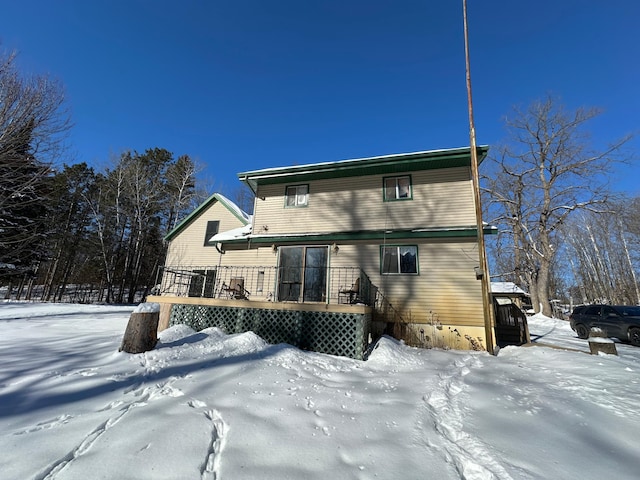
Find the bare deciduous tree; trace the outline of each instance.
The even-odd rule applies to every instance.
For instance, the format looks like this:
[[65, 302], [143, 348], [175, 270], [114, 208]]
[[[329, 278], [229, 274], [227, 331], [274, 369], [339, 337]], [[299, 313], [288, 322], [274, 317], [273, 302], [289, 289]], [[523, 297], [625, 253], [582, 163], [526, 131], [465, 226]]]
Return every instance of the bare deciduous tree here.
[[253, 191], [247, 186], [243, 184], [239, 187], [235, 189], [232, 196], [232, 200], [244, 211], [252, 215], [254, 207], [255, 195]]
[[42, 227], [46, 219], [46, 212], [48, 184], [52, 175], [51, 164], [63, 150], [65, 134], [70, 127], [69, 115], [64, 108], [64, 93], [60, 84], [46, 76], [22, 76], [15, 65], [16, 54], [0, 51], [0, 268], [7, 273], [29, 270], [39, 255], [36, 251], [43, 233]]
[[628, 201], [610, 203], [608, 211], [602, 214], [584, 212], [562, 229], [567, 241], [566, 250], [572, 262], [572, 274], [577, 288], [572, 293], [577, 300], [584, 303], [597, 302], [620, 304], [640, 304], [640, 292], [638, 286], [636, 273], [638, 261], [638, 236], [629, 228], [629, 224], [637, 215]]
[[621, 148], [630, 138], [625, 138], [600, 151], [590, 148], [589, 136], [582, 130], [585, 124], [600, 114], [600, 110], [580, 108], [569, 112], [551, 96], [543, 100], [534, 102], [525, 110], [514, 109], [514, 115], [506, 119], [509, 143], [496, 149], [487, 162], [490, 169], [483, 174], [490, 221], [498, 224], [500, 234], [510, 237], [512, 267], [511, 274], [516, 282], [529, 288], [534, 310], [551, 316], [550, 281], [555, 258], [562, 240], [559, 231], [573, 212], [584, 210], [600, 211], [607, 200], [609, 191], [607, 183], [613, 160], [620, 160]]
[[[8, 194], [19, 195], [28, 190], [38, 176], [48, 174], [48, 165], [58, 158], [64, 148], [64, 138], [71, 125], [69, 114], [64, 107], [64, 90], [59, 82], [46, 76], [22, 76], [15, 65], [16, 53], [0, 52], [0, 159], [3, 167], [0, 171], [0, 181], [4, 187], [6, 182], [11, 189], [0, 196], [0, 207]], [[16, 181], [16, 175], [23, 174], [19, 167], [24, 163], [25, 145], [29, 146], [27, 154], [38, 160], [40, 168], [30, 176], [21, 178], [21, 182]]]
[[195, 188], [196, 178], [195, 178], [198, 168], [195, 162], [187, 155], [181, 155], [176, 161], [168, 166], [165, 174], [166, 180], [166, 187], [170, 205], [169, 214], [166, 227], [168, 231], [166, 233], [176, 227], [179, 222], [192, 210], [197, 206]]

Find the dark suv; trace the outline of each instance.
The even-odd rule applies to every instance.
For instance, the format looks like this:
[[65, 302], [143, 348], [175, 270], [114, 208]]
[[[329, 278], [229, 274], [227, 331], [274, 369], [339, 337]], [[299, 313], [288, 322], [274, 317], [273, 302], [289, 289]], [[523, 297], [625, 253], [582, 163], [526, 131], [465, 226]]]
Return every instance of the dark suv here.
[[575, 308], [570, 316], [570, 323], [571, 327], [577, 334], [579, 338], [586, 339], [592, 327], [598, 327], [603, 330], [608, 337], [614, 337], [623, 341], [627, 341], [636, 346], [640, 346], [640, 307], [634, 306], [590, 305], [582, 305]]

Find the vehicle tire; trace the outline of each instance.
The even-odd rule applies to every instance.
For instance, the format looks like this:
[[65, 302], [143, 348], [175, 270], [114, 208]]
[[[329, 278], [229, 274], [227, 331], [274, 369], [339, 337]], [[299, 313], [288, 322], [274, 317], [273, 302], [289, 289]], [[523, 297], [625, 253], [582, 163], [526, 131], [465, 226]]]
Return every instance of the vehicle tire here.
[[577, 335], [580, 339], [587, 339], [589, 336], [589, 330], [585, 325], [581, 324], [576, 324], [575, 328]]
[[636, 346], [640, 346], [640, 328], [630, 328], [628, 334], [629, 340], [632, 345]]

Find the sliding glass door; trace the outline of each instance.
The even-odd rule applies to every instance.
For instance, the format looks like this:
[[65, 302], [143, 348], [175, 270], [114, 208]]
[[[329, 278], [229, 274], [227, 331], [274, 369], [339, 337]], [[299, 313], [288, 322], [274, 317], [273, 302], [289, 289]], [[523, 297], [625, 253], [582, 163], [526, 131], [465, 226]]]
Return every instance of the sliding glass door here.
[[303, 294], [303, 301], [308, 302], [321, 302], [326, 301], [327, 279], [327, 267], [328, 247], [305, 247], [304, 283]]
[[280, 247], [278, 270], [278, 301], [313, 302], [326, 302], [327, 278], [327, 269], [328, 247]]

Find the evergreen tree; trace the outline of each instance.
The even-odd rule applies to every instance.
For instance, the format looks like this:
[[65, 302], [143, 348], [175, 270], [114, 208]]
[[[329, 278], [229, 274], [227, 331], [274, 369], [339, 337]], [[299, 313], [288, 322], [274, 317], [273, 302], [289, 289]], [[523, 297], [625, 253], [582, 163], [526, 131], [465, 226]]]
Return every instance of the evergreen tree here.
[[0, 168], [3, 172], [0, 193], [0, 275], [14, 277], [19, 277], [25, 273], [32, 274], [37, 267], [38, 262], [46, 257], [46, 248], [44, 240], [47, 234], [46, 230], [48, 209], [50, 204], [49, 200], [51, 172], [48, 166], [38, 161], [32, 154], [30, 144], [32, 137], [33, 123], [29, 121], [16, 135], [0, 146], [4, 153], [0, 158]]
[[89, 244], [88, 239], [90, 231], [90, 208], [87, 201], [87, 195], [95, 181], [95, 171], [84, 163], [70, 166], [65, 165], [62, 171], [57, 173], [53, 179], [52, 195], [55, 200], [50, 213], [47, 243], [51, 254], [50, 261], [40, 267], [39, 283], [44, 286], [42, 299], [47, 300], [60, 300], [64, 294], [68, 283], [99, 283], [101, 277], [78, 279], [78, 269], [88, 261], [97, 256], [99, 252]]

